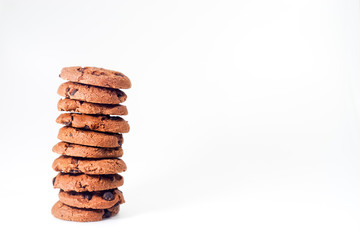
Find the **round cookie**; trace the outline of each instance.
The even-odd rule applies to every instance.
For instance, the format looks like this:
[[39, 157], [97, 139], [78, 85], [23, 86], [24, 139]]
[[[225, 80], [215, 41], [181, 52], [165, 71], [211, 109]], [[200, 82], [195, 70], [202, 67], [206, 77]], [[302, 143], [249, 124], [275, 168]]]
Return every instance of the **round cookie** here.
[[111, 115], [126, 115], [128, 114], [127, 107], [123, 105], [105, 104], [90, 103], [82, 101], [71, 99], [60, 99], [57, 105], [59, 111], [64, 111], [77, 112], [87, 114]]
[[119, 212], [120, 208], [118, 204], [108, 209], [83, 209], [69, 206], [59, 201], [57, 202], [56, 202], [52, 208], [51, 212], [56, 218], [69, 221], [86, 222], [100, 221], [101, 220], [105, 218], [108, 218], [115, 215]]
[[93, 175], [114, 174], [126, 171], [127, 167], [124, 161], [120, 159], [104, 159], [88, 160], [88, 159], [65, 156], [61, 156], [54, 160], [52, 167], [55, 171], [67, 173], [83, 173]]
[[53, 147], [52, 151], [59, 154], [64, 155], [77, 157], [88, 158], [113, 158], [122, 157], [123, 153], [123, 152], [122, 148], [103, 148], [86, 146], [75, 144], [63, 142], [59, 142]]
[[106, 209], [110, 208], [116, 204], [121, 204], [125, 203], [125, 201], [122, 192], [117, 189], [108, 190], [97, 192], [84, 192], [80, 193], [76, 192], [66, 192], [60, 189], [59, 196], [59, 200], [63, 203], [70, 206], [75, 207], [81, 208], [100, 209]]
[[117, 148], [122, 146], [123, 140], [122, 134], [108, 133], [104, 133], [92, 131], [85, 130], [69, 127], [62, 127], [59, 131], [58, 135], [58, 139], [63, 141], [82, 145], [98, 147], [111, 148]]
[[65, 191], [69, 191], [84, 192], [89, 191], [89, 192], [106, 190], [111, 189], [118, 188], [116, 187], [122, 186], [124, 181], [122, 176], [117, 174], [103, 175], [93, 175], [79, 174], [59, 173], [53, 180], [53, 184], [54, 188], [59, 188]]
[[94, 103], [109, 104], [117, 104], [121, 103], [125, 101], [127, 97], [125, 93], [118, 89], [113, 89], [101, 87], [86, 85], [70, 82], [65, 82], [60, 85], [57, 92], [61, 96], [71, 99], [74, 99], [82, 101]]
[[104, 132], [121, 133], [125, 133], [129, 132], [130, 128], [129, 123], [120, 117], [98, 116], [81, 114], [73, 113], [62, 113], [56, 120], [57, 123], [77, 128], [83, 128], [87, 130], [90, 130]]
[[91, 67], [85, 67], [76, 66], [72, 67], [64, 67], [61, 71], [59, 76], [63, 79], [71, 81], [85, 84], [105, 87], [112, 88], [116, 88], [127, 89], [131, 87], [131, 83], [128, 77], [123, 74], [119, 72], [105, 69], [101, 68]]

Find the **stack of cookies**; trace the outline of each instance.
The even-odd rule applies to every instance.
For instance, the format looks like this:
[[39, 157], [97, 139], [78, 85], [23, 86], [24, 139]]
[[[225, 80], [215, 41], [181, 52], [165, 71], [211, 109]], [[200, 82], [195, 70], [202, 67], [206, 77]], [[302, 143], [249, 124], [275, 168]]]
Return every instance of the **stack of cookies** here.
[[123, 154], [122, 145], [124, 140], [122, 134], [129, 132], [129, 123], [118, 115], [127, 115], [127, 107], [119, 104], [126, 100], [127, 96], [121, 89], [127, 89], [131, 87], [131, 82], [126, 76], [119, 72], [93, 67], [67, 67], [62, 69], [60, 77], [67, 81], [58, 87], [58, 94], [64, 98], [58, 101], [58, 110], [69, 112], [60, 114], [56, 122], [65, 126], [59, 130], [58, 139], [62, 140], [53, 147], [53, 151], [62, 155], [54, 161], [52, 166], [54, 170], [60, 172], [53, 180], [53, 186], [60, 189], [59, 200], [52, 208], [52, 214], [59, 219], [84, 222], [101, 220], [116, 215], [119, 211], [119, 205], [125, 202], [122, 192], [116, 188], [123, 185], [123, 177], [117, 174], [126, 170], [126, 165], [120, 158]]

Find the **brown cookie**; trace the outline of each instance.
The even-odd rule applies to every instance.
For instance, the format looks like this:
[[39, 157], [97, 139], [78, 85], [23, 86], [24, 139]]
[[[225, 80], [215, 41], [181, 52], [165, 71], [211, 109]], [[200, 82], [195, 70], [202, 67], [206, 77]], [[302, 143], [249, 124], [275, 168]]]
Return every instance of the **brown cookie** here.
[[57, 92], [59, 95], [69, 99], [74, 99], [82, 101], [94, 103], [109, 104], [117, 104], [121, 103], [125, 101], [127, 97], [125, 93], [118, 89], [113, 89], [101, 87], [86, 85], [70, 82], [65, 82], [60, 85]]
[[91, 67], [85, 67], [76, 66], [72, 67], [66, 67], [62, 69], [59, 76], [63, 79], [71, 81], [85, 84], [105, 87], [112, 88], [116, 88], [127, 89], [131, 87], [131, 83], [128, 77], [123, 74], [119, 72], [114, 71], [101, 68]]
[[129, 132], [130, 128], [128, 122], [121, 118], [121, 117], [99, 116], [81, 114], [73, 113], [62, 113], [56, 120], [57, 123], [77, 128], [83, 128], [87, 130], [90, 130], [104, 132], [121, 133], [125, 133]]
[[123, 160], [114, 158], [115, 159], [90, 159], [73, 157], [65, 156], [61, 156], [54, 160], [52, 167], [55, 171], [67, 173], [83, 173], [93, 175], [114, 174], [126, 171], [127, 168], [125, 163]]
[[70, 99], [60, 99], [57, 105], [59, 111], [64, 111], [77, 112], [87, 114], [111, 115], [126, 115], [128, 114], [127, 107], [123, 105], [113, 104], [105, 104], [89, 103], [87, 102]]
[[102, 209], [106, 209], [110, 208], [116, 204], [121, 204], [125, 202], [122, 192], [117, 189], [113, 189], [111, 190], [102, 191], [96, 192], [66, 192], [60, 189], [59, 196], [59, 200], [63, 203], [70, 206], [75, 207], [81, 208]]
[[120, 157], [124, 154], [122, 148], [103, 148], [86, 146], [75, 144], [63, 142], [59, 142], [53, 147], [52, 151], [59, 154], [64, 155], [77, 157], [88, 158], [115, 158]]
[[117, 174], [105, 175], [95, 175], [77, 174], [59, 173], [53, 180], [53, 184], [54, 188], [59, 188], [65, 191], [69, 191], [84, 192], [89, 191], [89, 192], [106, 190], [111, 189], [118, 188], [116, 187], [122, 186], [124, 181], [122, 176]]
[[119, 212], [120, 208], [118, 204], [108, 209], [83, 209], [69, 206], [59, 201], [53, 205], [51, 212], [57, 218], [64, 220], [71, 221], [84, 222], [88, 222], [99, 221], [103, 219], [108, 218], [115, 215]]
[[62, 127], [59, 131], [58, 135], [58, 139], [67, 142], [88, 146], [102, 147], [107, 148], [117, 148], [122, 146], [123, 140], [122, 134], [108, 133], [104, 133], [86, 130], [79, 129], [70, 127]]

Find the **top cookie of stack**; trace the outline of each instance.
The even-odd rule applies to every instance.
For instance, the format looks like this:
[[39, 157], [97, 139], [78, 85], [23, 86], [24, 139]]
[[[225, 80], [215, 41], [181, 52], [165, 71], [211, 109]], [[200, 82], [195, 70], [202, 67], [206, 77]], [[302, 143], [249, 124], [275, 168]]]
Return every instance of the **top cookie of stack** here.
[[66, 67], [61, 70], [60, 76], [61, 78], [69, 81], [74, 82], [90, 85], [118, 89], [127, 89], [131, 88], [131, 83], [128, 77], [121, 73], [116, 71], [108, 70], [102, 68], [90, 67]]
[[58, 137], [61, 141], [52, 148], [54, 152], [62, 155], [53, 162], [53, 170], [60, 172], [53, 180], [54, 188], [60, 188], [60, 202], [54, 205], [52, 212], [55, 217], [66, 220], [79, 221], [97, 221], [115, 214], [119, 211], [119, 204], [124, 203], [123, 194], [116, 188], [123, 184], [123, 177], [117, 174], [126, 170], [126, 164], [119, 157], [123, 156], [122, 144], [124, 140], [122, 134], [129, 132], [130, 128], [128, 122], [118, 116], [109, 115], [127, 115], [127, 107], [119, 104], [127, 99], [126, 94], [119, 89], [127, 89], [131, 87], [131, 82], [125, 75], [119, 72], [93, 67], [64, 67], [59, 76], [67, 82], [61, 84], [58, 89], [58, 94], [64, 98], [58, 101], [58, 110], [72, 112], [62, 114], [57, 118], [56, 122], [65, 126], [60, 129]]

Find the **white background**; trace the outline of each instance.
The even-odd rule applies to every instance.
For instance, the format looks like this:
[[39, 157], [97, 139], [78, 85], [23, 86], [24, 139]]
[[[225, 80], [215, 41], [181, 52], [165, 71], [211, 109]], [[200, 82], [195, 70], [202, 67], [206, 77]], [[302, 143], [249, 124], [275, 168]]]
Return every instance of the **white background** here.
[[[0, 108], [1, 112], [0, 125], [0, 239], [13, 239], [19, 237], [57, 239], [332, 239], [360, 239], [360, 124], [360, 12], [359, 1], [344, 0], [308, 1], [72, 1], [22, 1], [0, 0]], [[51, 152], [60, 126], [56, 124], [58, 96], [55, 91], [63, 81], [58, 78], [61, 68], [74, 65], [95, 66], [122, 71], [132, 80], [133, 86], [127, 93], [129, 114], [126, 118], [131, 124], [131, 132], [125, 135], [124, 159], [128, 166], [123, 189], [127, 203], [121, 206], [120, 216], [102, 222], [90, 223], [67, 222], [56, 219], [49, 212], [56, 200], [58, 190], [52, 189], [51, 180], [56, 174], [50, 166], [57, 155]]]

